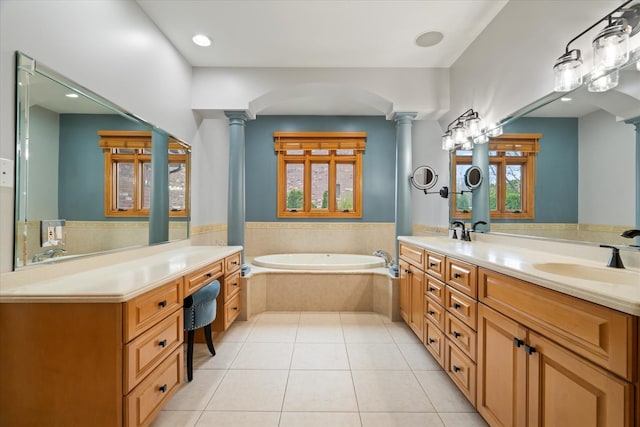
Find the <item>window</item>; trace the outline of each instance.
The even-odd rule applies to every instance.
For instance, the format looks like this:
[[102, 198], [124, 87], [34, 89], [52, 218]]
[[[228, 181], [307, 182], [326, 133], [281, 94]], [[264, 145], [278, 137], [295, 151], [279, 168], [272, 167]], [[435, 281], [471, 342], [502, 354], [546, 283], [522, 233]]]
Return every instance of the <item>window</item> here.
[[[149, 213], [151, 193], [151, 131], [99, 131], [100, 144], [105, 156], [105, 188], [104, 211], [105, 217], [147, 217]], [[188, 199], [188, 177], [187, 173], [188, 159], [188, 149], [173, 139], [169, 139], [168, 164], [169, 200], [169, 217], [187, 217]]]
[[[535, 163], [536, 153], [540, 151], [538, 142], [542, 134], [504, 134], [498, 137], [490, 138], [489, 147], [489, 177], [483, 178], [489, 181], [489, 206], [492, 219], [508, 218], [513, 219], [535, 219]], [[453, 202], [455, 218], [471, 218], [471, 192], [455, 193], [466, 189], [463, 176], [472, 163], [472, 151], [455, 151], [453, 156], [452, 169]]]
[[362, 132], [274, 132], [275, 147], [278, 157], [278, 218], [362, 218], [362, 155], [365, 149], [366, 133]]

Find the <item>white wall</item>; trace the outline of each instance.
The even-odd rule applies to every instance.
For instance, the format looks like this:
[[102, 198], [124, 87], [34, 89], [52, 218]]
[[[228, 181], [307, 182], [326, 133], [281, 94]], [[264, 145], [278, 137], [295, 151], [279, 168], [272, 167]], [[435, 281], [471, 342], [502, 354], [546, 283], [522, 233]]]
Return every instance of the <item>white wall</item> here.
[[[438, 176], [437, 184], [429, 191], [437, 191], [443, 186], [449, 186], [449, 153], [441, 149], [441, 138], [443, 131], [436, 120], [422, 120], [413, 122], [412, 137], [412, 154], [413, 168], [426, 165], [432, 167]], [[425, 195], [423, 191], [418, 190], [412, 187], [413, 215], [413, 221], [415, 225], [422, 225], [432, 227], [440, 227], [447, 228], [449, 221], [448, 199], [443, 199], [437, 194]]]
[[634, 125], [617, 122], [615, 116], [601, 110], [579, 118], [579, 179], [578, 220], [580, 224], [622, 225], [631, 226], [635, 224], [635, 197], [637, 184], [635, 166], [636, 137]]
[[[15, 127], [14, 104], [15, 67], [14, 52], [19, 50], [73, 80], [148, 121], [189, 142], [196, 134], [197, 124], [190, 107], [191, 68], [134, 1], [102, 0], [83, 1], [67, 0], [1, 0], [0, 5], [0, 116], [0, 157], [15, 159]], [[0, 187], [0, 272], [9, 271], [12, 266], [14, 189]]]

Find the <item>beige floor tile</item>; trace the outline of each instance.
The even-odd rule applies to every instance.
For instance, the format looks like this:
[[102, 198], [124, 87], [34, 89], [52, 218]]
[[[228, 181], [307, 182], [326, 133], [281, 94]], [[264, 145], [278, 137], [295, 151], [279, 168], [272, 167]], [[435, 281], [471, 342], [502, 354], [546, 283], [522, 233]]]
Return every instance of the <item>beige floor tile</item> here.
[[262, 324], [258, 323], [252, 330], [245, 341], [250, 342], [280, 342], [282, 343], [287, 342], [291, 343], [295, 342], [298, 327], [297, 323], [269, 324]]
[[340, 313], [338, 312], [301, 312], [300, 317], [299, 323], [302, 327], [302, 325], [324, 325], [322, 326], [336, 325], [340, 326], [341, 322]]
[[244, 342], [251, 331], [255, 325], [255, 322], [240, 321], [236, 320], [232, 324], [227, 331], [216, 334], [214, 338], [214, 344], [220, 342]]
[[209, 400], [216, 390], [225, 375], [226, 371], [222, 370], [198, 370], [194, 371], [193, 380], [182, 385], [181, 389], [169, 400], [164, 408], [166, 410], [204, 410]]
[[434, 408], [411, 371], [352, 371], [352, 374], [359, 406], [360, 412], [435, 412]]
[[386, 327], [396, 343], [421, 343], [420, 338], [403, 322], [394, 322], [392, 323], [387, 323]]
[[426, 349], [422, 343], [399, 343], [397, 345], [402, 354], [412, 370], [438, 371], [443, 370], [438, 363]]
[[214, 342], [216, 353], [215, 357], [211, 355], [206, 344], [195, 344], [194, 346], [193, 367], [194, 371], [200, 369], [228, 369], [238, 353], [243, 344], [240, 342], [225, 341], [220, 343]]
[[[197, 427], [278, 427], [280, 412], [231, 412], [209, 411], [204, 411], [196, 426]], [[172, 427], [180, 426], [177, 424]]]
[[345, 342], [350, 343], [394, 343], [393, 339], [385, 327], [378, 326], [370, 324], [347, 324], [343, 323], [343, 331]]
[[447, 412], [475, 412], [474, 408], [451, 380], [444, 371], [417, 371], [414, 373], [436, 409], [438, 413]]
[[327, 343], [296, 343], [294, 348], [293, 357], [291, 365], [291, 369], [300, 370], [350, 370], [345, 344]]
[[349, 371], [290, 371], [284, 403], [283, 411], [290, 412], [353, 412], [358, 411], [351, 375]]
[[362, 427], [445, 427], [437, 413], [361, 413]]
[[196, 424], [202, 413], [201, 411], [168, 411], [164, 410], [159, 413], [155, 419], [150, 425], [150, 427], [174, 427], [178, 426], [183, 427], [194, 427]]
[[382, 317], [376, 313], [368, 312], [341, 312], [340, 317], [343, 325], [349, 324], [364, 325], [382, 325], [383, 323]]
[[410, 369], [403, 356], [396, 344], [382, 343], [346, 343], [350, 366], [352, 370], [408, 370]]
[[315, 343], [344, 343], [344, 337], [342, 327], [339, 322], [336, 324], [328, 324], [324, 325], [318, 324], [312, 324], [306, 323], [302, 325], [302, 321], [298, 328], [296, 338], [296, 342]]
[[300, 312], [263, 312], [256, 320], [256, 325], [273, 324], [297, 324], [300, 319]]
[[487, 424], [478, 413], [440, 413], [439, 415], [444, 423], [445, 427], [486, 427]]
[[274, 370], [264, 371], [253, 370], [249, 371], [237, 370], [230, 369], [205, 410], [224, 411], [281, 411], [288, 375], [288, 371], [278, 371]]
[[323, 412], [283, 412], [280, 421], [279, 427], [361, 427], [360, 418], [358, 412], [343, 412], [339, 413]]
[[231, 365], [231, 369], [235, 369], [246, 370], [251, 369], [266, 370], [270, 369], [283, 370], [288, 370], [290, 367], [294, 344], [292, 343], [262, 343], [246, 342], [240, 350], [237, 356]]

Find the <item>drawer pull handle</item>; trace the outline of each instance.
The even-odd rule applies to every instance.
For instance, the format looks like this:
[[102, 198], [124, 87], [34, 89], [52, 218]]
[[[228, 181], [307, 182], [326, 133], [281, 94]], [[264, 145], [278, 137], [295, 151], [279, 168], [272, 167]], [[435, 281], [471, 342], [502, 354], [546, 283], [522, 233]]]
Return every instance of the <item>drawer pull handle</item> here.
[[452, 331], [454, 332], [452, 333], [455, 338], [459, 338], [462, 334], [456, 331]]
[[454, 278], [458, 279], [456, 278], [460, 278], [462, 277], [461, 274], [457, 273], [454, 273], [453, 277], [454, 275]]
[[428, 340], [429, 344], [432, 344], [436, 342], [436, 340], [432, 338], [429, 338]]
[[431, 267], [435, 267], [436, 265], [436, 263], [429, 263], [430, 268]]
[[453, 306], [453, 308], [457, 310], [457, 309], [461, 308], [461, 304], [457, 303], [454, 303]]
[[236, 265], [240, 264], [239, 263], [238, 261], [232, 261], [231, 264]]
[[168, 389], [167, 384], [165, 384], [159, 387], [159, 391], [162, 393], [165, 393], [167, 390]]
[[231, 284], [233, 285], [231, 286], [237, 287], [239, 284], [237, 282], [235, 282]]
[[432, 316], [436, 315], [435, 314], [435, 311], [431, 310], [427, 312], [429, 313], [428, 314]]
[[165, 339], [161, 341], [159, 341], [158, 345], [163, 348], [165, 348], [167, 344], [167, 340]]
[[430, 292], [435, 292], [436, 290], [437, 289], [433, 287], [429, 287], [428, 290]]
[[526, 345], [525, 346], [525, 352], [530, 355], [531, 355], [536, 352], [536, 348], [532, 346]]
[[521, 347], [524, 343], [524, 341], [518, 338], [514, 338], [513, 341], [514, 345], [518, 348]]
[[158, 305], [161, 308], [163, 308], [167, 306], [167, 301], [165, 300], [163, 300], [159, 302]]
[[233, 310], [238, 311], [238, 307], [236, 306], [237, 307], [233, 307]]
[[455, 373], [456, 371], [456, 373], [461, 371], [462, 369], [459, 367], [455, 365], [453, 365], [452, 368]]
[[206, 273], [206, 277], [209, 278], [211, 278], [213, 274], [210, 272], [208, 273]]

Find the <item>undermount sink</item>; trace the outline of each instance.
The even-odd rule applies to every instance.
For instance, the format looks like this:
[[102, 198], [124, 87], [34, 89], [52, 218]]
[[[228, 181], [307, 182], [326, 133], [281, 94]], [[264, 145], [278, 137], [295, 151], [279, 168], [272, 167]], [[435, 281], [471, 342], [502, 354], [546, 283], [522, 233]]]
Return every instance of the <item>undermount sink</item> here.
[[633, 271], [623, 270], [606, 267], [597, 267], [566, 263], [539, 263], [532, 266], [540, 271], [557, 275], [585, 280], [595, 281], [605, 283], [627, 285], [640, 285], [640, 275]]

